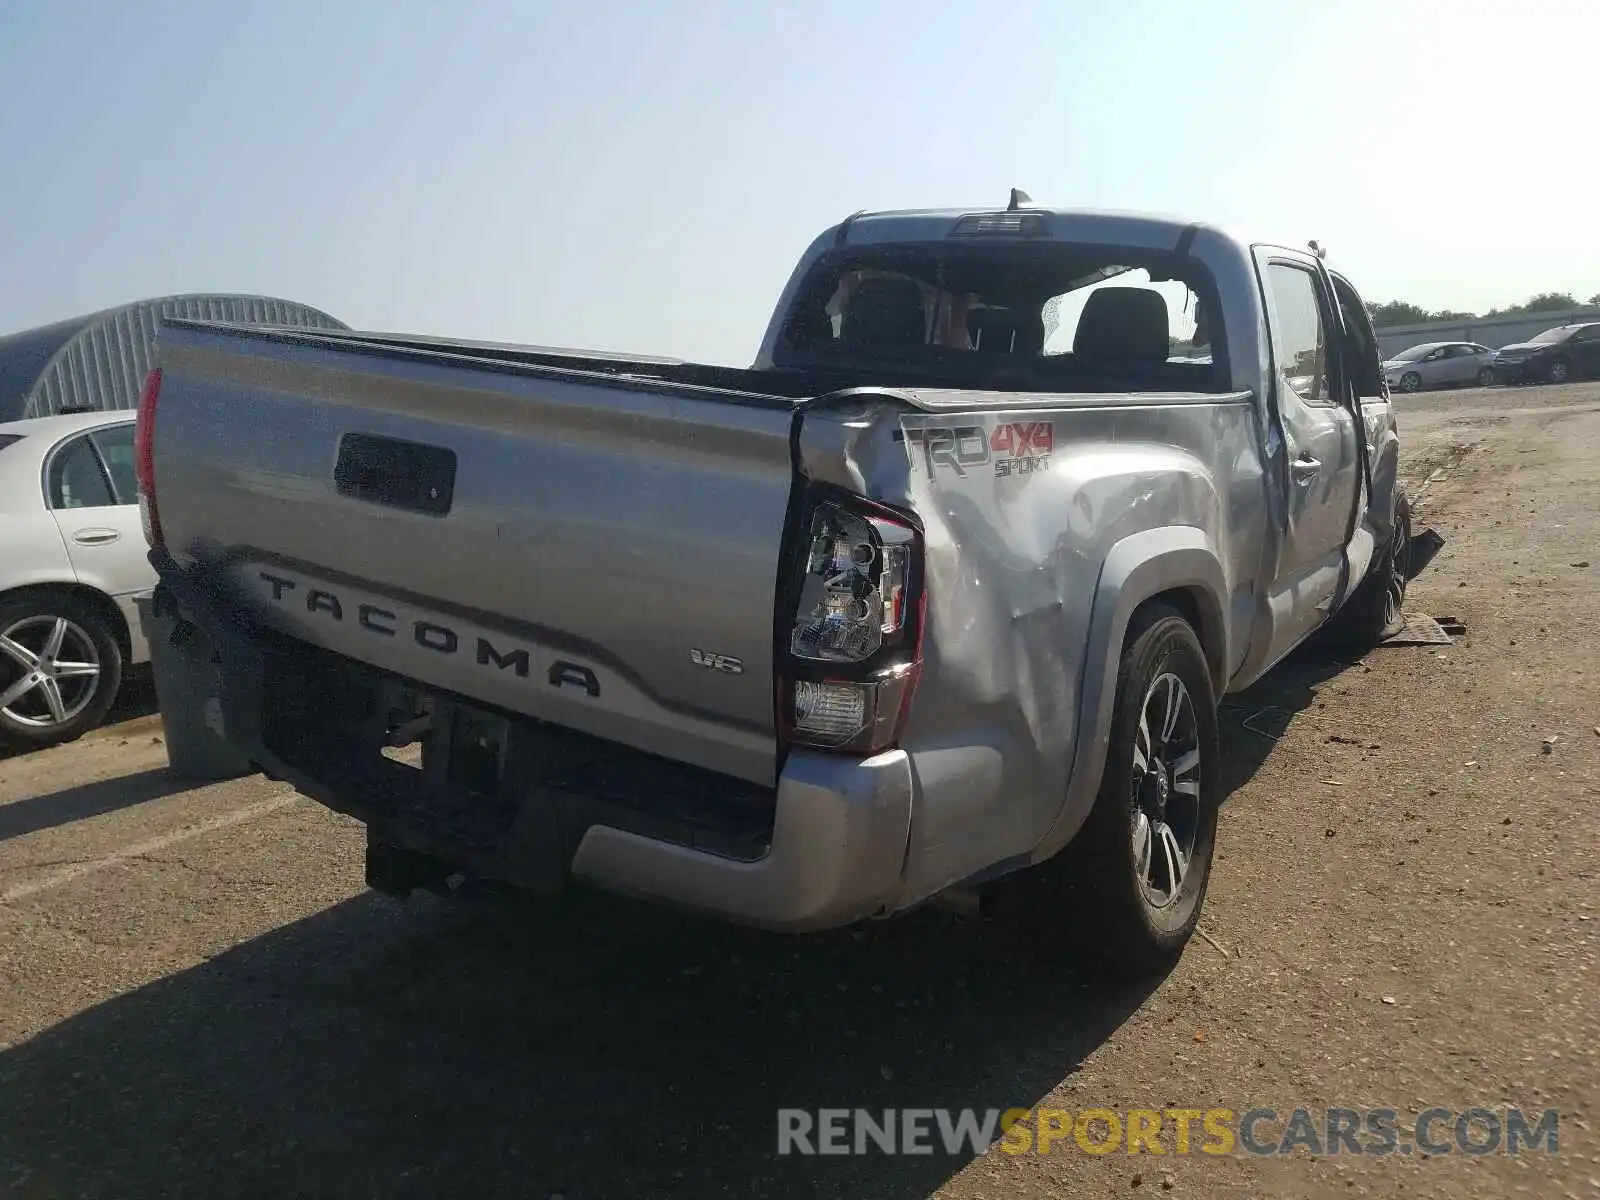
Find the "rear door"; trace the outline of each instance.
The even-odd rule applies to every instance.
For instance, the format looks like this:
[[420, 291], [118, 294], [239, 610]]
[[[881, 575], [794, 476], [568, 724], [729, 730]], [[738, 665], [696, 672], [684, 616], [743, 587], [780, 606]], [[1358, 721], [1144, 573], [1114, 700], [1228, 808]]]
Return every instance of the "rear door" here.
[[1479, 366], [1479, 360], [1473, 347], [1467, 344], [1454, 344], [1448, 348], [1451, 382], [1461, 384], [1474, 382]]
[[47, 458], [45, 474], [46, 502], [59, 528], [79, 582], [110, 595], [123, 610], [133, 637], [135, 660], [142, 658], [143, 640], [133, 601], [153, 589], [156, 574], [149, 564], [139, 513], [133, 469], [133, 424], [131, 420], [75, 434], [58, 445]]
[[1274, 365], [1274, 403], [1286, 442], [1288, 526], [1278, 565], [1276, 589], [1289, 606], [1279, 622], [1280, 636], [1296, 641], [1324, 619], [1337, 591], [1349, 522], [1361, 486], [1355, 418], [1339, 401], [1330, 373], [1335, 364], [1329, 352], [1332, 304], [1310, 258], [1295, 252], [1264, 249], [1257, 252], [1266, 300]]
[[1436, 373], [1433, 380], [1441, 384], [1456, 384], [1461, 382], [1466, 365], [1465, 348], [1456, 343], [1440, 347]]
[[1494, 351], [1488, 347], [1480, 344], [1471, 344], [1474, 366], [1473, 383], [1477, 382], [1481, 373], [1487, 369], [1492, 372], [1494, 356]]
[[1438, 386], [1448, 382], [1449, 365], [1446, 359], [1447, 347], [1439, 346], [1430, 351], [1413, 364], [1413, 369], [1425, 386]]

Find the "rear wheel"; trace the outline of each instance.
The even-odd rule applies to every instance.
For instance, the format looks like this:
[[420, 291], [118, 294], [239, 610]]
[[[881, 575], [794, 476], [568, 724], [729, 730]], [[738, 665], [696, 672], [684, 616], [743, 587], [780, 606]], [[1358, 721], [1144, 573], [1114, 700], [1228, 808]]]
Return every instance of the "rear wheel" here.
[[105, 616], [73, 595], [45, 591], [0, 603], [0, 738], [29, 747], [44, 747], [73, 740], [101, 723], [110, 709], [121, 682], [123, 658], [118, 640]]
[[1162, 972], [1178, 958], [1198, 923], [1212, 863], [1220, 792], [1218, 724], [1209, 668], [1196, 634], [1184, 618], [1166, 606], [1151, 606], [1137, 616], [1119, 665], [1118, 689], [1105, 768], [1095, 804], [1082, 829], [1059, 855], [1012, 880], [999, 906], [1036, 946], [1077, 948], [1116, 975], [1141, 976]]
[[1331, 630], [1339, 647], [1359, 656], [1400, 631], [1405, 621], [1403, 608], [1410, 572], [1411, 518], [1408, 498], [1403, 490], [1397, 488], [1391, 533], [1366, 577], [1334, 617]]

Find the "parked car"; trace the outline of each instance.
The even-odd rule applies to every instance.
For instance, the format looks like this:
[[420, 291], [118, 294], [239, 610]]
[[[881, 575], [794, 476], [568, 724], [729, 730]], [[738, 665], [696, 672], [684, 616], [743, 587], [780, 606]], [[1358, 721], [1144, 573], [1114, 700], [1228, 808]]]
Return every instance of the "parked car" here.
[[134, 413], [124, 410], [31, 419], [0, 424], [0, 740], [41, 747], [73, 739], [102, 721], [115, 699], [126, 665], [147, 661], [148, 651], [137, 616], [135, 600], [152, 592], [156, 579], [140, 524], [134, 468]]
[[1402, 351], [1383, 364], [1386, 381], [1390, 387], [1409, 393], [1427, 387], [1468, 385], [1489, 386], [1495, 382], [1494, 350], [1480, 344], [1459, 342], [1422, 343]]
[[1576, 323], [1548, 329], [1527, 342], [1502, 347], [1497, 354], [1495, 364], [1496, 377], [1506, 383], [1527, 382], [1563, 383], [1573, 379], [1600, 378], [1600, 323]]
[[[268, 774], [367, 824], [367, 881], [385, 892], [437, 886], [456, 872], [552, 891], [574, 879], [768, 928], [816, 930], [948, 899], [1082, 948], [1131, 973], [1161, 969], [1191, 937], [1208, 883], [1223, 778], [1216, 706], [1322, 628], [1365, 648], [1401, 624], [1410, 526], [1376, 340], [1357, 291], [1318, 257], [1166, 218], [1036, 208], [1015, 194], [1008, 210], [864, 214], [824, 231], [794, 269], [751, 370], [407, 339], [167, 322], [140, 411], [140, 475], [163, 611], [175, 611], [220, 650], [222, 735]], [[1199, 300], [1213, 362], [1172, 362], [1169, 329], [1191, 294]], [[1047, 337], [1042, 312], [1063, 295], [1069, 312]]]

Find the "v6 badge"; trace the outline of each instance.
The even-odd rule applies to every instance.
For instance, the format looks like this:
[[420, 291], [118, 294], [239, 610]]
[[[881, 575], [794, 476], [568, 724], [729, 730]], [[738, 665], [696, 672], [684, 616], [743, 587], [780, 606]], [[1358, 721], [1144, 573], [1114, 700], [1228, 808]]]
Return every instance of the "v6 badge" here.
[[689, 652], [691, 660], [694, 664], [708, 670], [713, 670], [735, 675], [743, 674], [744, 666], [741, 659], [692, 647]]

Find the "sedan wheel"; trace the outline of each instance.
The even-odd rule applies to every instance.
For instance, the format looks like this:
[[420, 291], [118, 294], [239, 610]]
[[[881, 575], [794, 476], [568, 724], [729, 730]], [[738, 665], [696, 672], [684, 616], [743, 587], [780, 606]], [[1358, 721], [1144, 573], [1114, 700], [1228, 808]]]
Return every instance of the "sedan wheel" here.
[[0, 612], [0, 735], [27, 745], [44, 746], [71, 740], [99, 723], [109, 709], [121, 680], [121, 651], [102, 617], [76, 603], [44, 601], [28, 605], [7, 604]]
[[1496, 378], [1494, 368], [1486, 366], [1479, 371], [1477, 377], [1477, 383], [1479, 387], [1488, 387], [1494, 385]]
[[1399, 386], [1402, 392], [1411, 393], [1418, 391], [1421, 386], [1421, 378], [1417, 372], [1407, 372], [1401, 377]]

